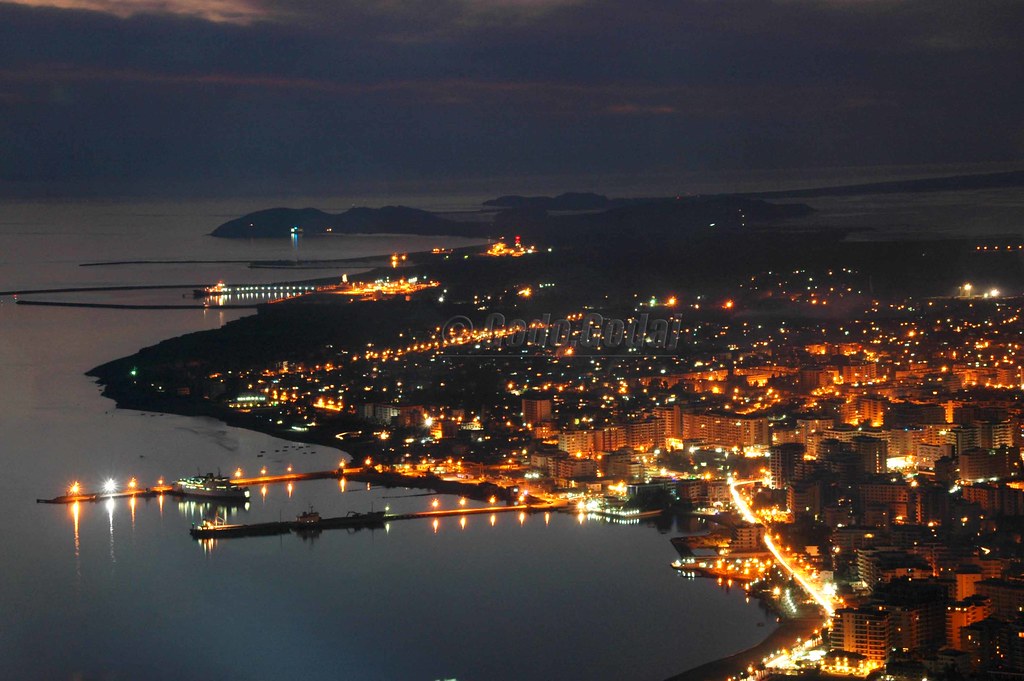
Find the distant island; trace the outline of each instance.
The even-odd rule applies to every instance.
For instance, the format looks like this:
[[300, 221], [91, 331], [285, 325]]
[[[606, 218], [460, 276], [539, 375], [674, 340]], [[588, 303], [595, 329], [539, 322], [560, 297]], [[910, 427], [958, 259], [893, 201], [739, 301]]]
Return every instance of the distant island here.
[[330, 214], [314, 208], [293, 209], [280, 207], [254, 212], [222, 224], [210, 234], [215, 237], [234, 238], [288, 238], [295, 230], [307, 235], [340, 234], [403, 234], [465, 236], [480, 236], [481, 225], [450, 220], [426, 211], [403, 206], [386, 206], [381, 208], [356, 207], [339, 214]]

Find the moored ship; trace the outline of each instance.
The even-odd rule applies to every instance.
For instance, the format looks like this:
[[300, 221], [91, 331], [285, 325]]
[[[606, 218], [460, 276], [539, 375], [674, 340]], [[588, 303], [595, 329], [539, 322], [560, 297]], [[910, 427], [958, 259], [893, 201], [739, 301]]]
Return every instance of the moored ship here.
[[228, 477], [208, 474], [204, 476], [198, 476], [179, 479], [172, 485], [175, 491], [187, 497], [202, 497], [229, 500], [246, 501], [250, 495], [249, 487], [235, 485]]
[[201, 298], [214, 297], [224, 295], [229, 292], [228, 288], [222, 280], [215, 285], [210, 286], [200, 289], [194, 289], [193, 294], [195, 298]]
[[296, 519], [297, 525], [301, 526], [318, 525], [322, 519], [319, 513], [311, 506], [309, 510], [298, 515]]

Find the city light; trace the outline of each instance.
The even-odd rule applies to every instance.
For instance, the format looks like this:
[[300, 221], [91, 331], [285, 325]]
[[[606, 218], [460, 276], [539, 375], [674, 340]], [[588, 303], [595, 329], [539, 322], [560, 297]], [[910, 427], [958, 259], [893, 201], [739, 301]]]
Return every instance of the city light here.
[[[800, 585], [811, 598], [822, 607], [826, 614], [830, 617], [834, 614], [835, 609], [830, 598], [807, 579], [800, 570], [794, 567], [775, 544], [774, 540], [770, 534], [766, 532], [763, 538], [764, 543], [776, 560]], [[757, 524], [758, 520], [739, 490], [739, 486], [753, 483], [755, 481], [733, 481], [729, 483], [730, 492], [737, 510], [748, 523]]]

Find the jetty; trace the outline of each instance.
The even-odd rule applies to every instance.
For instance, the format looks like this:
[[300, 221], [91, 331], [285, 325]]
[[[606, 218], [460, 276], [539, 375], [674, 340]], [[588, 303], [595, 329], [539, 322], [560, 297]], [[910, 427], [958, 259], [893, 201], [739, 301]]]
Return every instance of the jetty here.
[[[434, 476], [418, 474], [413, 475], [387, 471], [383, 472], [370, 467], [356, 466], [309, 472], [290, 472], [279, 474], [247, 477], [237, 476], [230, 480], [236, 486], [257, 486], [323, 479], [345, 479], [357, 482], [365, 482], [386, 487], [400, 487], [428, 489], [441, 494], [454, 494], [473, 499], [489, 501], [493, 505], [497, 500], [512, 502], [518, 498], [513, 492], [493, 483], [484, 481], [476, 482], [446, 479]], [[75, 483], [66, 494], [54, 497], [37, 499], [37, 503], [54, 504], [72, 504], [78, 502], [94, 502], [120, 498], [133, 497], [147, 498], [166, 494], [174, 496], [189, 496], [171, 485], [160, 483], [146, 488], [130, 486], [122, 490], [81, 491]]]
[[211, 539], [256, 536], [278, 535], [293, 532], [300, 534], [310, 534], [329, 529], [348, 529], [381, 528], [394, 521], [460, 516], [517, 512], [536, 512], [548, 508], [520, 504], [511, 505], [463, 508], [399, 514], [380, 512], [358, 513], [351, 512], [346, 516], [308, 520], [300, 516], [297, 520], [250, 524], [217, 524], [208, 520], [191, 528], [190, 533], [194, 539]]

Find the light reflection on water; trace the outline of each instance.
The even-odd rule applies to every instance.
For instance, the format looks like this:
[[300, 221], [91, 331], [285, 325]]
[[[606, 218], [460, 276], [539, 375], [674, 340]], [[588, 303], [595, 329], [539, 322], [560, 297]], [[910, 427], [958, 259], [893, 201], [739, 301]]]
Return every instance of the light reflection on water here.
[[71, 513], [73, 521], [74, 551], [76, 583], [80, 581], [81, 577], [81, 569], [80, 556], [81, 552], [79, 526], [80, 506], [80, 502], [76, 501], [70, 505]]
[[107, 500], [105, 505], [108, 512], [109, 528], [109, 536], [110, 558], [111, 563], [116, 562], [114, 547], [114, 521], [113, 523], [114, 511], [116, 504], [113, 498]]

